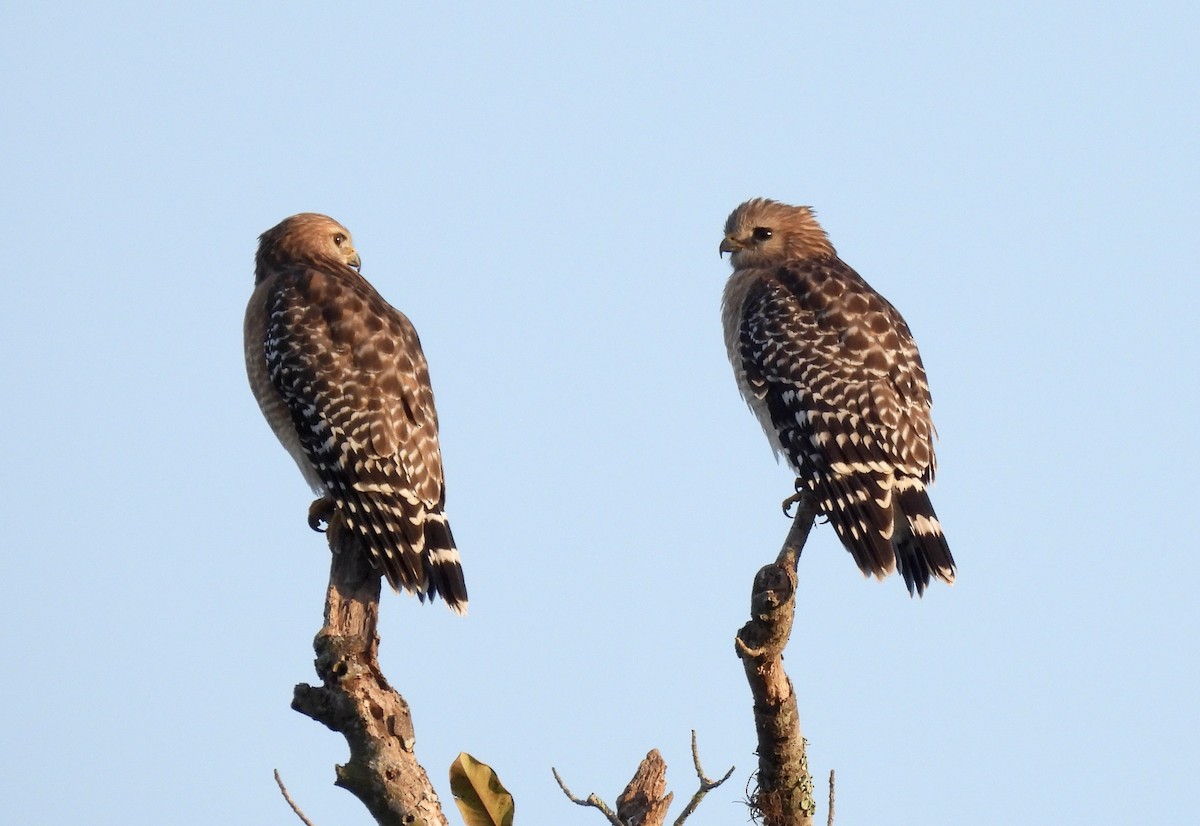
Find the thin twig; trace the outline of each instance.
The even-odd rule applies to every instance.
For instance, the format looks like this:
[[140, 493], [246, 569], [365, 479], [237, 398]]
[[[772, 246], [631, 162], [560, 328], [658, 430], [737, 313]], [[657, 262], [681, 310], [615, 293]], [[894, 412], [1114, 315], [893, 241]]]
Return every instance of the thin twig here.
[[566, 786], [556, 769], [552, 767], [552, 772], [559, 786], [570, 801], [581, 806], [595, 808], [602, 812], [613, 826], [625, 826], [613, 811], [593, 792], [586, 800], [574, 796]]
[[306, 817], [290, 795], [282, 779], [277, 768], [274, 772], [274, 777], [279, 788], [285, 800], [294, 812], [306, 826], [315, 826], [311, 820]]
[[831, 768], [829, 778], [829, 800], [828, 807], [827, 826], [833, 826], [834, 820], [834, 803], [835, 773]]
[[708, 779], [702, 768], [699, 757], [696, 731], [692, 729], [692, 753], [694, 766], [701, 785], [679, 816], [674, 822], [674, 826], [682, 826], [686, 820], [696, 809], [708, 792], [716, 788], [729, 779], [736, 767], [731, 767], [721, 779], [715, 781]]

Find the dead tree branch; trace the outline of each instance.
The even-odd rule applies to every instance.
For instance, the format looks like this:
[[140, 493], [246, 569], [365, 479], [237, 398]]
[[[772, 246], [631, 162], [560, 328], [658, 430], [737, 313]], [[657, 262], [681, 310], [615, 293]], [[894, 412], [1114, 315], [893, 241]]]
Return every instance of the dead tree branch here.
[[[381, 826], [448, 826], [435, 791], [414, 753], [415, 736], [410, 711], [405, 699], [390, 686], [379, 668], [377, 624], [381, 577], [363, 554], [346, 551], [333, 553], [323, 626], [314, 641], [315, 667], [322, 686], [296, 685], [291, 707], [344, 736], [350, 748], [350, 761], [335, 767], [337, 785], [357, 795]], [[336, 518], [329, 527], [331, 548], [334, 544], [334, 531], [344, 530]]]
[[696, 733], [693, 729], [691, 746], [694, 766], [700, 785], [687, 805], [675, 821], [673, 826], [682, 826], [686, 820], [696, 809], [707, 793], [727, 781], [736, 768], [732, 766], [720, 780], [710, 780], [704, 773], [699, 757]]
[[835, 773], [831, 768], [829, 778], [829, 798], [828, 807], [827, 826], [833, 826], [834, 822], [835, 800]]
[[624, 824], [631, 826], [663, 826], [674, 794], [666, 792], [666, 763], [657, 749], [652, 749], [642, 761], [628, 785], [617, 800], [617, 817]]
[[555, 768], [552, 767], [552, 772], [559, 786], [570, 801], [580, 806], [597, 808], [613, 826], [625, 826], [614, 812], [595, 793], [591, 793], [587, 799], [581, 799], [572, 794]]
[[815, 812], [815, 801], [793, 685], [783, 667], [783, 652], [790, 637], [795, 611], [796, 565], [818, 510], [809, 497], [800, 497], [791, 529], [775, 562], [760, 569], [755, 578], [752, 595], [751, 618], [740, 630], [736, 639], [736, 652], [742, 660], [753, 698], [755, 723], [758, 736], [758, 787], [751, 802], [761, 815], [764, 826], [811, 826]]
[[[552, 769], [555, 778], [567, 798], [577, 805], [599, 809], [612, 826], [664, 826], [668, 810], [674, 795], [666, 792], [666, 763], [657, 749], [653, 749], [644, 758], [628, 785], [618, 798], [616, 812], [612, 811], [595, 793], [590, 794], [586, 800], [574, 796], [566, 786], [556, 769]], [[699, 760], [695, 730], [692, 734], [692, 750], [694, 765], [701, 785], [673, 825], [682, 826], [708, 792], [724, 783], [733, 774], [733, 767], [719, 780], [713, 781], [705, 776]]]
[[281, 792], [285, 800], [293, 811], [305, 826], [316, 826], [312, 822], [303, 812], [291, 796], [284, 783], [278, 770], [274, 770], [274, 777]]

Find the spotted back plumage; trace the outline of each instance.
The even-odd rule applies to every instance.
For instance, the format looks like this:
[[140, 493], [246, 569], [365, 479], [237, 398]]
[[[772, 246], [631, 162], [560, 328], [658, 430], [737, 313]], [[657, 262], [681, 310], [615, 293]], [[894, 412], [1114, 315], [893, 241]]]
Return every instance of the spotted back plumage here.
[[838, 257], [809, 209], [757, 199], [741, 206], [730, 216], [720, 250], [731, 253], [735, 271], [725, 290], [723, 312], [727, 350], [741, 391], [762, 424], [774, 449], [785, 457], [797, 475], [797, 490], [810, 494], [862, 571], [882, 578], [898, 567], [910, 592], [922, 593], [933, 576], [952, 583], [956, 568], [925, 488], [935, 474], [931, 401], [925, 371], [911, 333], [900, 313]]
[[[445, 495], [435, 407], [426, 363], [415, 328], [403, 314], [388, 304], [356, 270], [357, 259], [344, 228], [324, 216], [295, 216], [262, 236], [257, 287], [248, 309], [246, 329], [247, 365], [253, 387], [268, 421], [325, 503], [329, 523], [339, 522], [335, 540], [368, 554], [393, 587], [424, 597], [439, 594], [455, 612], [465, 613], [467, 596], [460, 560], [444, 511]], [[292, 252], [307, 247], [293, 237], [303, 229], [321, 235], [344, 233], [348, 254], [339, 247], [326, 257]]]

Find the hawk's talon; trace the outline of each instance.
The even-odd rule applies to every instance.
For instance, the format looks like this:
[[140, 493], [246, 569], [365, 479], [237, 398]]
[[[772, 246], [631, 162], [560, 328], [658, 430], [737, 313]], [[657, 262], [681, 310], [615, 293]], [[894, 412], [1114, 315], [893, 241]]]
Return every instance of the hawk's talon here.
[[788, 518], [793, 518], [791, 508], [802, 500], [804, 494], [798, 491], [797, 493], [786, 498], [782, 503], [782, 508], [784, 515]]
[[[327, 531], [336, 505], [331, 497], [323, 497], [314, 501], [310, 506], [308, 514], [308, 524], [312, 530], [323, 533]], [[321, 527], [323, 522], [326, 527]]]

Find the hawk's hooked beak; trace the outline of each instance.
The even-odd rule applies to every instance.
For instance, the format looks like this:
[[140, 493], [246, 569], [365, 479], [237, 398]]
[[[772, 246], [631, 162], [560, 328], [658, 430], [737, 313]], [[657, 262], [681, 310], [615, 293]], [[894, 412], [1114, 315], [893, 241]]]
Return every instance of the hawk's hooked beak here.
[[361, 271], [361, 260], [359, 254], [355, 251], [353, 255], [346, 261], [347, 265], [353, 268], [357, 271]]
[[742, 244], [734, 239], [732, 236], [726, 236], [719, 245], [719, 252], [722, 258], [725, 253], [729, 253], [731, 254], [742, 248]]

